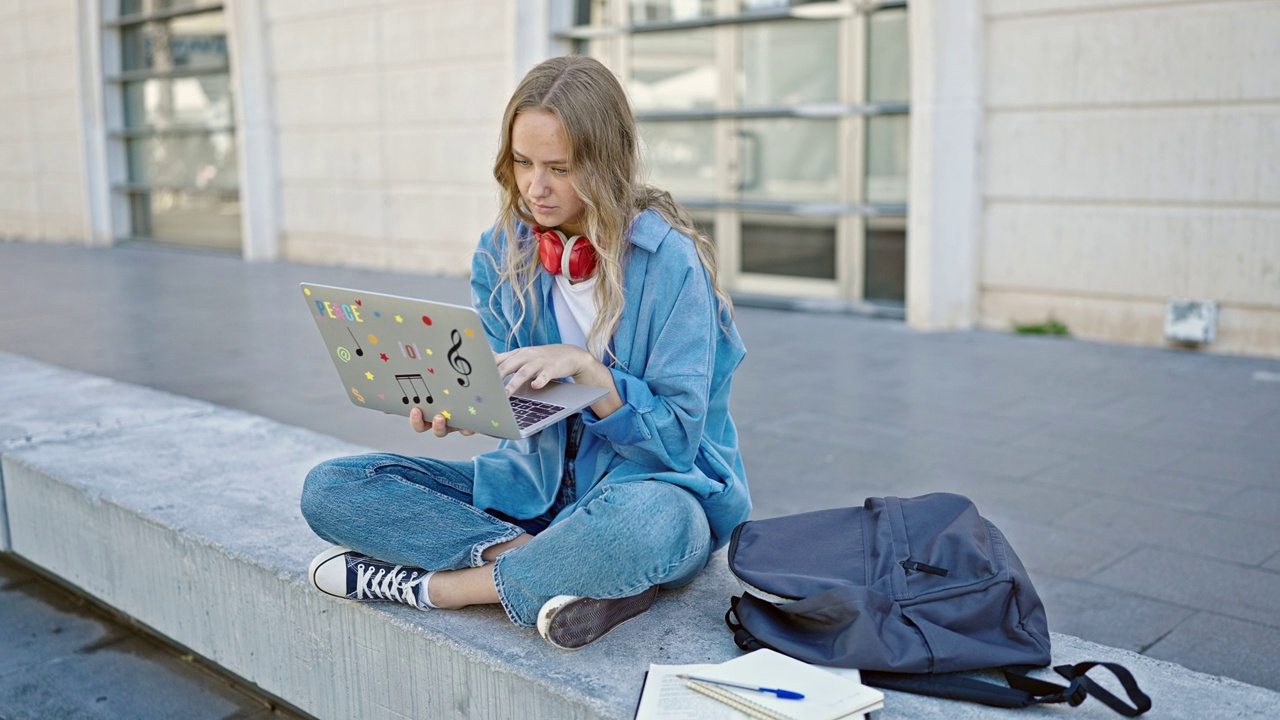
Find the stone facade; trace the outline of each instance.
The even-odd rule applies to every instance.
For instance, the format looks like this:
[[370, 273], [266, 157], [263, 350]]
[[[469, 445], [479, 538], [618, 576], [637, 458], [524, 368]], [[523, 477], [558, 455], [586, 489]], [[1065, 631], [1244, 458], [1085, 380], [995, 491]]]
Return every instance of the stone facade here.
[[57, 242], [80, 242], [86, 237], [87, 206], [84, 193], [83, 130], [76, 5], [52, 0], [0, 1], [0, 218], [0, 238]]
[[1161, 345], [1166, 302], [1177, 297], [1216, 301], [1220, 304], [1218, 338], [1209, 351], [1280, 356], [1280, 42], [1280, 3], [1214, 0], [1205, 2], [1073, 0], [988, 0], [986, 11], [980, 305], [980, 324], [1002, 329], [1055, 317], [1081, 337]]

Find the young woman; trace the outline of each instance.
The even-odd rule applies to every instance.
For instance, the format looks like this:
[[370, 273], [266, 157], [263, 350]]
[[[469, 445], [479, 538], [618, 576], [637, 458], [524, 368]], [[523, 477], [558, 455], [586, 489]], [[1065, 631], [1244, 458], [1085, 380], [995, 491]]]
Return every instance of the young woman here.
[[[524, 77], [506, 108], [494, 172], [503, 196], [497, 224], [482, 235], [472, 266], [473, 300], [509, 388], [563, 378], [607, 389], [608, 394], [572, 418], [464, 462], [381, 454], [337, 459], [318, 466], [306, 477], [302, 511], [317, 535], [336, 545], [313, 560], [309, 575], [320, 592], [356, 600], [398, 601], [420, 608], [455, 608], [498, 602], [515, 625], [537, 628], [553, 646], [579, 648], [652, 606], [658, 589], [690, 583], [751, 509], [735, 426], [729, 416], [730, 378], [744, 355], [727, 296], [718, 283], [713, 246], [669, 195], [638, 182], [639, 142], [632, 113], [621, 85], [603, 65], [585, 56], [566, 56], [543, 62]], [[413, 429], [443, 437], [453, 431], [440, 414], [429, 420], [416, 409], [410, 419]]]

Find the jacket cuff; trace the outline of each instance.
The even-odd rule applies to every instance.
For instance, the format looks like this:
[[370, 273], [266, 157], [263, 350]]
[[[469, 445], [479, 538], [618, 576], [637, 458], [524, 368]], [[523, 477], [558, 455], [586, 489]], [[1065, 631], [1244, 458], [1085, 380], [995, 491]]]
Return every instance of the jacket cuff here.
[[[633, 444], [651, 439], [652, 435], [643, 421], [645, 416], [652, 408], [646, 401], [651, 400], [652, 396], [646, 383], [640, 379], [610, 367], [614, 384], [623, 403], [622, 407], [612, 413], [608, 417], [600, 419], [588, 408], [583, 411], [584, 425], [588, 430], [615, 444]], [[641, 408], [635, 404], [636, 399], [646, 403]]]

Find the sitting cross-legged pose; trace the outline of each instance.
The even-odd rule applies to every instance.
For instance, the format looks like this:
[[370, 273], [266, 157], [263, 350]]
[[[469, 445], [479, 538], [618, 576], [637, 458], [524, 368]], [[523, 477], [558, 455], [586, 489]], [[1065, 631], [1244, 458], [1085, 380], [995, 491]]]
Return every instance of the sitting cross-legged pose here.
[[[310, 579], [321, 592], [354, 600], [398, 601], [425, 610], [499, 602], [513, 624], [536, 628], [553, 646], [579, 648], [651, 607], [659, 590], [691, 582], [751, 509], [736, 429], [729, 413], [731, 376], [746, 353], [733, 323], [731, 302], [717, 279], [714, 247], [670, 195], [639, 182], [640, 144], [626, 93], [605, 66], [585, 56], [550, 59], [528, 72], [506, 107], [494, 173], [502, 192], [498, 221], [482, 237], [472, 260], [472, 299], [509, 389], [563, 379], [607, 389], [606, 395], [575, 415], [520, 441], [502, 440], [496, 449], [463, 462], [384, 454], [340, 458], [323, 463], [308, 473], [301, 508], [313, 531], [335, 546], [311, 562]], [[455, 431], [440, 414], [428, 419], [415, 407], [409, 416], [412, 429], [442, 437]]]

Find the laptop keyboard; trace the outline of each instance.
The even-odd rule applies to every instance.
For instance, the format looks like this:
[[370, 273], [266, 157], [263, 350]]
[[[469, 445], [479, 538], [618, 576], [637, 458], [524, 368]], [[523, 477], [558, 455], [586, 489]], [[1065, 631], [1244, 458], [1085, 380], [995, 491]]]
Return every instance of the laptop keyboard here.
[[564, 409], [564, 407], [516, 396], [509, 398], [511, 406], [515, 414], [517, 425], [522, 429], [534, 424]]

